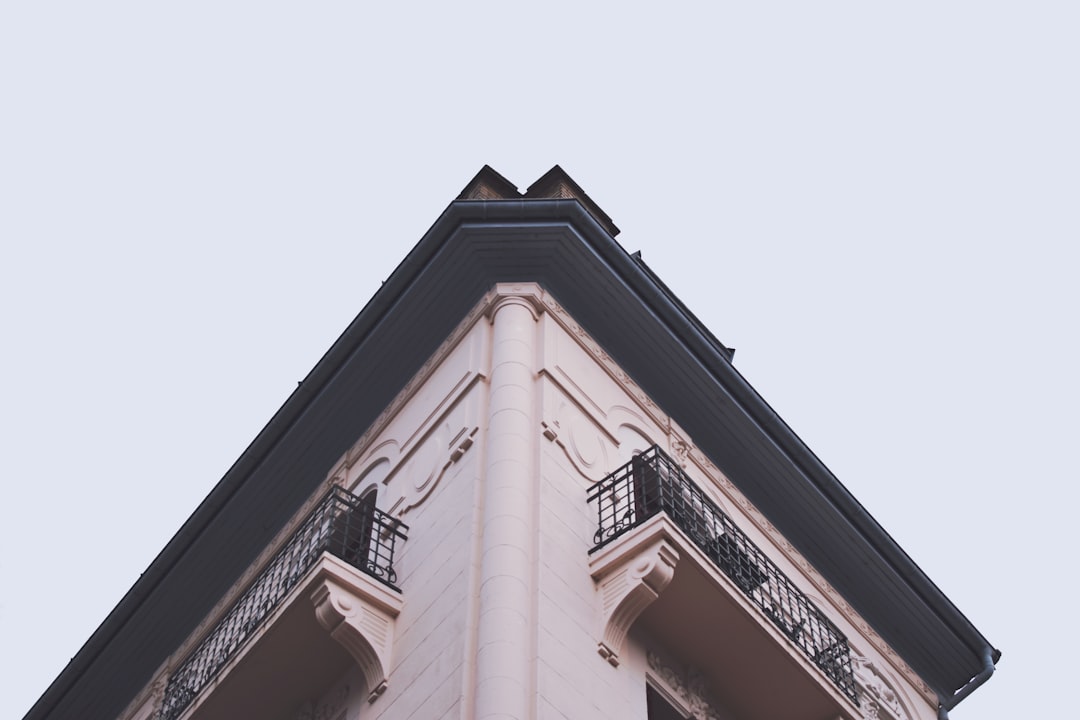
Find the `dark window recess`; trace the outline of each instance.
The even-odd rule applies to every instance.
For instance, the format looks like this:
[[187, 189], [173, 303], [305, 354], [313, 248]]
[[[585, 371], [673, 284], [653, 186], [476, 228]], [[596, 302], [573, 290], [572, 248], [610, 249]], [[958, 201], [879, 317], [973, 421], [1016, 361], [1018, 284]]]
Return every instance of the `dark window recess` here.
[[657, 691], [651, 686], [647, 686], [646, 692], [647, 708], [647, 716], [648, 720], [686, 720], [685, 716], [677, 710]]
[[334, 516], [327, 549], [348, 563], [379, 578], [376, 560], [372, 555], [373, 542], [372, 531], [374, 526], [375, 504], [375, 492], [368, 492], [356, 504]]

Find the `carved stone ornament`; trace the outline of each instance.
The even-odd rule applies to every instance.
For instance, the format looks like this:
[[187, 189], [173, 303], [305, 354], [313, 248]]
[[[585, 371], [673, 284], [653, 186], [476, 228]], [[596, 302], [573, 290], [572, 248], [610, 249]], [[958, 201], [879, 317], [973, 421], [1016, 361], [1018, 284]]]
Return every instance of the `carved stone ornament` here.
[[853, 652], [851, 658], [854, 677], [859, 693], [860, 706], [864, 718], [868, 720], [910, 720], [911, 716], [904, 708], [896, 691], [891, 683], [872, 661], [856, 652]]
[[450, 435], [449, 422], [445, 422], [443, 427], [426, 441], [417, 452], [416, 464], [418, 468], [412, 483], [412, 488], [409, 494], [393, 504], [391, 512], [400, 517], [421, 504], [427, 499], [451, 466], [459, 461], [474, 443], [479, 427], [461, 427], [450, 440], [445, 439]]
[[593, 569], [593, 577], [597, 580], [602, 599], [604, 625], [602, 638], [598, 645], [598, 653], [613, 666], [619, 666], [619, 654], [623, 649], [627, 633], [635, 620], [659, 595], [667, 586], [673, 577], [680, 554], [662, 537], [646, 544], [627, 549], [627, 552], [602, 556], [603, 562]]
[[559, 447], [580, 475], [590, 484], [602, 479], [609, 466], [604, 435], [602, 428], [593, 426], [586, 420], [568, 411], [564, 402], [555, 418], [541, 421], [542, 436]]
[[332, 570], [323, 573], [314, 585], [310, 595], [318, 622], [351, 654], [367, 682], [369, 702], [373, 702], [387, 687], [395, 618], [399, 613], [402, 601], [400, 597], [332, 557], [325, 557], [322, 562], [331, 564]]
[[648, 665], [656, 674], [678, 697], [689, 711], [692, 720], [722, 720], [720, 715], [712, 706], [709, 693], [701, 674], [694, 667], [678, 668], [650, 649], [647, 653]]
[[672, 449], [676, 460], [680, 467], [686, 468], [690, 451], [690, 447], [687, 442], [680, 439], [675, 439], [672, 443]]

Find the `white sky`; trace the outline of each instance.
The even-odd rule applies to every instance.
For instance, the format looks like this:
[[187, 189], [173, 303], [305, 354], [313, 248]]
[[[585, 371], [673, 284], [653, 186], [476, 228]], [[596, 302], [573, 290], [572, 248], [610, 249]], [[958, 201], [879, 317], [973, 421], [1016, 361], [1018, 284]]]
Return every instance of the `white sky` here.
[[1077, 252], [1080, 186], [1080, 8], [1073, 2], [715, 3], [446, 4], [218, 2], [0, 4], [0, 309], [3, 331], [0, 431], [4, 489], [0, 529], [0, 717], [21, 717], [436, 217], [485, 162], [522, 187], [560, 163], [623, 229], [619, 241], [643, 258], [722, 341], [737, 349], [736, 366], [1004, 655], [994, 678], [952, 713], [953, 718], [1063, 717], [1053, 705], [1073, 683], [1076, 481]]

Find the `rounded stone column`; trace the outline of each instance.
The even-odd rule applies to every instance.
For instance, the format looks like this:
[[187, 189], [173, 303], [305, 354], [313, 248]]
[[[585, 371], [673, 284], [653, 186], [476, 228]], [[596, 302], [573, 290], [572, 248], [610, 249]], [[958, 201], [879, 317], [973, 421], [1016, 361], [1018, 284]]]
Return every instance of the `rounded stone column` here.
[[534, 536], [532, 502], [536, 482], [534, 465], [535, 443], [534, 411], [537, 314], [528, 297], [511, 296], [498, 299], [490, 312], [493, 335], [484, 483], [477, 642], [476, 720], [526, 720], [531, 716], [530, 705], [532, 636], [533, 548]]

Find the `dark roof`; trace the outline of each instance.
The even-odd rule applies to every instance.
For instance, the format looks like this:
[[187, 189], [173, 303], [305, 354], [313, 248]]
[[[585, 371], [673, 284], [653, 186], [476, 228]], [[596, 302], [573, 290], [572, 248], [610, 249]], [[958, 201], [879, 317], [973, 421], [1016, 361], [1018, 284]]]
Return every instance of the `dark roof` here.
[[474, 178], [468, 183], [458, 196], [457, 200], [485, 200], [526, 198], [527, 199], [577, 199], [587, 212], [602, 226], [609, 235], [616, 237], [620, 232], [609, 217], [559, 165], [554, 166], [530, 186], [524, 194], [518, 191], [515, 185], [488, 165], [484, 165]]
[[[326, 477], [325, 473], [360, 436], [482, 296], [497, 282], [533, 281], [542, 285], [669, 415], [673, 416], [715, 463], [929, 685], [945, 702], [983, 669], [987, 654], [996, 662], [999, 654], [926, 576], [731, 365], [731, 355], [639, 260], [626, 252], [582, 199], [516, 199], [456, 200], [440, 216], [28, 713], [27, 719], [116, 717]], [[477, 178], [502, 193], [514, 186], [488, 167]]]
[[612, 238], [617, 237], [620, 231], [614, 224], [611, 219], [558, 164], [556, 165], [527, 188], [524, 197], [533, 199], [540, 198], [552, 198], [575, 199], [582, 203], [584, 208], [604, 229]]
[[458, 200], [515, 199], [523, 197], [515, 185], [488, 165], [484, 165], [474, 178], [468, 183], [458, 196]]

